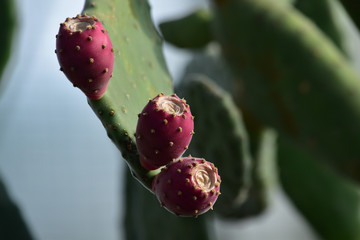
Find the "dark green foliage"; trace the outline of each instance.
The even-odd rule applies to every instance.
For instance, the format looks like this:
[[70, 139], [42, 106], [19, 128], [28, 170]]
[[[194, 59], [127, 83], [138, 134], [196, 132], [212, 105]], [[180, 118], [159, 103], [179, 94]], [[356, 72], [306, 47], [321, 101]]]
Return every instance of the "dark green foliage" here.
[[160, 207], [160, 204], [154, 196], [135, 181], [127, 169], [125, 175], [126, 176], [125, 203], [125, 215], [123, 224], [125, 228], [126, 236], [126, 240], [165, 240], [169, 239], [174, 240], [209, 240], [214, 239], [214, 235], [208, 225], [209, 220], [211, 220], [211, 214], [206, 214], [202, 215], [197, 218], [178, 217], [172, 214], [165, 209]]
[[7, 240], [29, 240], [33, 239], [29, 230], [23, 219], [21, 211], [18, 207], [13, 201], [10, 197], [8, 193], [4, 183], [0, 177], [0, 239]]
[[[31, 240], [32, 238], [29, 230], [23, 219], [21, 212], [19, 208], [10, 197], [8, 192], [3, 181], [0, 176], [0, 239], [8, 240]], [[5, 79], [3, 74], [6, 66], [11, 55], [11, 51], [13, 44], [13, 39], [16, 27], [17, 21], [16, 13], [15, 8], [15, 2], [12, 0], [0, 0], [0, 21], [2, 24], [2, 31], [0, 39], [0, 87]]]
[[166, 41], [178, 47], [183, 48], [200, 48], [206, 46], [212, 39], [211, 25], [212, 15], [210, 11], [203, 9], [194, 12], [180, 19], [166, 22], [159, 25], [160, 29]]
[[16, 13], [15, 8], [15, 4], [14, 0], [1, 0], [0, 3], [0, 21], [2, 24], [2, 33], [0, 39], [0, 86], [2, 85], [1, 84], [4, 79], [2, 80], [3, 73], [7, 64], [8, 60], [10, 57], [11, 50], [13, 45], [13, 39], [17, 21]]
[[360, 158], [356, 147], [360, 145], [360, 136], [356, 130], [360, 128], [360, 80], [341, 53], [329, 39], [289, 4], [279, 4], [275, 1], [269, 0], [229, 0], [227, 1], [215, 1], [216, 37], [222, 45], [223, 51], [229, 65], [236, 75], [241, 77], [244, 94], [239, 95], [239, 102], [246, 113], [263, 124], [272, 126], [282, 135], [292, 138], [324, 159], [338, 171], [357, 181], [360, 181]]
[[280, 137], [279, 141], [278, 160], [280, 180], [285, 191], [294, 204], [309, 222], [314, 229], [323, 239], [330, 240], [356, 240], [360, 239], [360, 217], [359, 213], [360, 205], [360, 192], [359, 187], [350, 182], [336, 173], [325, 165], [320, 163], [314, 156], [300, 148], [290, 141]]
[[151, 188], [151, 181], [153, 174], [148, 172], [140, 166], [137, 153], [134, 136], [137, 120], [137, 116], [150, 98], [154, 97], [161, 92], [168, 94], [173, 93], [172, 83], [162, 53], [162, 42], [152, 23], [150, 15], [150, 9], [147, 1], [137, 0], [119, 0], [115, 1], [99, 0], [88, 0], [85, 5], [83, 12], [98, 17], [108, 32], [115, 50], [115, 59], [113, 77], [110, 81], [107, 92], [100, 100], [94, 101], [89, 99], [89, 104], [102, 122], [107, 131], [108, 135], [121, 151], [130, 168], [138, 180], [148, 188]]

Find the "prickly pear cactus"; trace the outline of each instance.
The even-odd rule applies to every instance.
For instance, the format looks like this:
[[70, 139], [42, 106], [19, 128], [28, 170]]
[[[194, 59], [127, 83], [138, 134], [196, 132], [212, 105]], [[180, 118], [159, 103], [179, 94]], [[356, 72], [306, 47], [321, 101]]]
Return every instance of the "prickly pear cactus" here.
[[360, 143], [360, 136], [354, 129], [360, 129], [360, 80], [345, 58], [330, 40], [316, 28], [313, 24], [290, 5], [286, 4], [279, 4], [275, 1], [269, 0], [229, 0], [227, 1], [214, 1], [216, 37], [221, 44], [228, 63], [236, 75], [242, 77], [245, 94], [241, 95], [239, 101], [245, 111], [251, 113], [258, 121], [276, 128], [279, 133], [292, 138], [303, 146], [320, 155], [320, 159], [326, 161], [338, 171], [359, 182], [360, 162], [357, 147]]
[[[357, 147], [360, 143], [360, 136], [356, 130], [360, 128], [360, 81], [347, 59], [342, 48], [342, 35], [332, 8], [339, 7], [335, 1], [280, 0], [212, 0], [214, 14], [208, 14], [215, 17], [206, 19], [206, 24], [213, 24], [213, 40], [221, 44], [225, 63], [217, 56], [195, 58], [186, 69], [186, 73], [199, 73], [209, 76], [230, 93], [243, 114], [244, 120], [249, 138], [253, 167], [251, 171], [252, 184], [246, 200], [239, 209], [238, 218], [252, 216], [263, 211], [267, 204], [269, 184], [268, 178], [278, 174], [285, 192], [319, 235], [325, 239], [359, 239], [358, 187], [347, 178], [359, 181], [360, 161], [357, 152]], [[358, 24], [357, 3], [353, 1], [341, 0], [357, 25]], [[163, 31], [164, 36], [170, 43], [181, 46], [169, 36], [165, 36], [186, 26], [185, 18], [177, 20], [172, 31]], [[277, 172], [273, 162], [277, 157], [280, 170]], [[276, 136], [281, 139], [277, 151]], [[212, 145], [208, 145], [209, 149], [203, 148], [205, 152], [211, 151]], [[197, 130], [192, 145], [200, 134]], [[207, 101], [203, 101], [201, 108], [205, 109]], [[275, 127], [275, 131], [267, 129], [268, 125]], [[205, 142], [209, 137], [203, 137], [199, 142]], [[225, 69], [232, 69], [229, 75]], [[200, 121], [206, 127], [208, 123]], [[219, 121], [216, 126], [222, 126]]]
[[150, 15], [150, 9], [147, 1], [133, 0], [118, 0], [114, 1], [102, 0], [87, 0], [83, 12], [90, 16], [93, 15], [99, 19], [107, 30], [113, 45], [115, 53], [115, 58], [113, 76], [109, 83], [108, 88], [103, 97], [98, 100], [88, 100], [89, 104], [102, 122], [109, 136], [116, 145], [121, 151], [135, 177], [148, 188], [151, 189], [151, 180], [153, 175], [140, 166], [134, 136], [137, 120], [137, 116], [150, 98], [152, 98], [161, 92], [168, 94], [173, 94], [172, 83], [162, 53], [161, 44], [161, 40], [152, 23]]
[[221, 177], [218, 173], [218, 168], [212, 163], [207, 161], [203, 158], [192, 157], [191, 155], [187, 157], [182, 157], [177, 160], [166, 165], [156, 177], [153, 183], [153, 190], [161, 205], [163, 206], [172, 213], [178, 216], [191, 217], [197, 218], [199, 214], [203, 214], [212, 209], [220, 194]]
[[204, 51], [200, 51], [194, 52], [191, 60], [186, 66], [180, 83], [176, 90], [177, 91], [181, 91], [181, 85], [185, 85], [188, 81], [192, 79], [190, 76], [203, 75], [210, 79], [222, 89], [232, 95], [236, 94], [240, 94], [235, 87], [235, 86], [239, 80], [234, 77], [226, 63], [221, 54], [221, 50], [219, 44], [213, 43], [208, 46]]
[[360, 203], [360, 190], [358, 186], [337, 174], [327, 166], [321, 164], [308, 152], [303, 150], [287, 139], [279, 139], [279, 144], [278, 155], [279, 175], [283, 188], [294, 204], [309, 222], [313, 228], [323, 239], [332, 240], [344, 239], [349, 240], [353, 240], [360, 239], [360, 217], [359, 213]]
[[[226, 189], [228, 181], [222, 181], [226, 192], [218, 202], [215, 212], [228, 219], [239, 219], [259, 215], [265, 211], [270, 204], [272, 191], [277, 184], [276, 168], [275, 163], [276, 153], [276, 134], [272, 131], [261, 126], [254, 125], [255, 123], [244, 113], [244, 123], [241, 119], [242, 124], [246, 125], [246, 139], [249, 138], [246, 142], [249, 147], [247, 155], [251, 155], [251, 163], [247, 170], [250, 179], [247, 191], [243, 191], [244, 193], [245, 201], [235, 207], [229, 208], [229, 204], [222, 204], [228, 201], [230, 196], [239, 189], [228, 195]], [[205, 51], [194, 53], [193, 59], [186, 65], [184, 76], [176, 91], [181, 93], [183, 88], [188, 89], [207, 89], [208, 95], [213, 91], [213, 98], [218, 95], [214, 93], [224, 92], [224, 96], [230, 97], [229, 94], [235, 96], [242, 93], [235, 85], [239, 85], [240, 79], [233, 76], [221, 55], [221, 52], [217, 44], [211, 44]], [[211, 158], [215, 155], [208, 152], [217, 151], [222, 155], [227, 147], [217, 147], [213, 145], [206, 146], [203, 142], [202, 133], [197, 130], [197, 133], [190, 148], [190, 152]], [[227, 132], [231, 132], [229, 125], [225, 125], [221, 122], [216, 122], [217, 117], [213, 118], [213, 127], [209, 126], [209, 121], [201, 121], [203, 118], [204, 107], [199, 103], [206, 101], [202, 94], [193, 94], [198, 103], [193, 106], [195, 112], [199, 110], [199, 117], [196, 119], [195, 124], [203, 127], [198, 127], [200, 130], [208, 128], [217, 129], [221, 126], [223, 127], [219, 129], [229, 128]], [[241, 110], [233, 102], [228, 109], [230, 115]], [[225, 163], [218, 171], [223, 171], [222, 175], [226, 178], [229, 173], [228, 167]], [[200, 77], [203, 81], [204, 86], [199, 87], [200, 83], [190, 85]], [[232, 140], [224, 133], [223, 140], [227, 143]], [[209, 78], [215, 81], [207, 88], [205, 87], [209, 81]], [[232, 168], [234, 176], [237, 174], [238, 169]], [[232, 156], [234, 160], [240, 157]], [[224, 118], [228, 117], [223, 111]], [[228, 146], [235, 144], [224, 144]], [[234, 100], [229, 99], [230, 103]], [[226, 103], [223, 107], [226, 109]], [[242, 143], [239, 143], [241, 149]], [[206, 100], [211, 102], [214, 100]], [[207, 135], [206, 139], [210, 138]], [[236, 163], [241, 165], [241, 162]]]
[[56, 36], [56, 49], [55, 51], [60, 65], [60, 69], [74, 86], [79, 88], [89, 99], [96, 100], [100, 99], [106, 91], [108, 83], [113, 73], [114, 55], [114, 50], [110, 39], [106, 30], [101, 23], [96, 17], [78, 14], [76, 17], [66, 19], [60, 26], [59, 32]]
[[159, 27], [166, 41], [170, 42], [176, 46], [182, 48], [200, 48], [206, 46], [213, 38], [212, 36], [210, 20], [212, 19], [212, 13], [209, 11], [204, 9], [200, 9], [194, 12], [193, 12], [181, 19], [165, 22], [159, 25]]
[[187, 149], [194, 133], [194, 121], [188, 104], [187, 104], [185, 99], [180, 99], [176, 94], [170, 95], [159, 94], [155, 98], [150, 100], [139, 115], [136, 132], [136, 142], [138, 151], [140, 155], [140, 161], [143, 166], [150, 170], [156, 169], [178, 159]]
[[15, 30], [16, 22], [16, 18], [15, 5], [14, 1], [10, 0], [2, 0], [0, 3], [0, 21], [5, 24], [3, 24], [2, 29], [2, 35], [0, 39], [0, 90], [1, 92], [2, 83], [4, 79], [2, 79], [3, 73], [8, 61], [12, 47], [13, 38]]
[[250, 183], [250, 179], [251, 159], [249, 149], [248, 137], [243, 123], [241, 114], [233, 102], [231, 96], [219, 87], [207, 77], [203, 75], [190, 75], [186, 81], [177, 87], [177, 92], [182, 96], [184, 96], [192, 107], [192, 111], [196, 117], [194, 121], [196, 133], [193, 138], [189, 151], [194, 156], [202, 156], [209, 161], [214, 163], [218, 167], [220, 176], [222, 176], [221, 195], [214, 209], [222, 215], [227, 216], [233, 215], [235, 210], [245, 201]]
[[135, 181], [128, 170], [126, 169], [125, 207], [124, 205], [125, 212], [124, 225], [127, 240], [149, 240], [164, 239], [181, 240], [185, 239], [190, 240], [213, 240], [215, 235], [210, 226], [212, 216], [208, 213], [197, 218], [190, 218], [178, 217], [172, 214], [163, 208], [160, 207], [160, 204], [154, 196], [154, 195], [147, 191]]

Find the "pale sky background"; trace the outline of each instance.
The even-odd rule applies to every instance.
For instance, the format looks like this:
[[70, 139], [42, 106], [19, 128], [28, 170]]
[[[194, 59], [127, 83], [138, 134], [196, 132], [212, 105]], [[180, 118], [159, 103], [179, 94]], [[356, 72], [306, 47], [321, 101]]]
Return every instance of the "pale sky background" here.
[[[12, 66], [8, 70], [6, 90], [0, 98], [0, 171], [12, 196], [23, 210], [23, 214], [36, 239], [43, 240], [120, 240], [123, 233], [120, 227], [121, 213], [121, 193], [122, 189], [120, 173], [124, 165], [119, 152], [107, 137], [102, 125], [88, 105], [83, 94], [72, 86], [61, 72], [54, 52], [55, 46], [55, 37], [60, 22], [81, 12], [84, 0], [63, 0], [59, 1], [37, 0], [18, 0], [20, 25]], [[225, 239], [257, 240], [261, 239], [276, 240], [312, 240], [316, 239], [302, 219], [296, 213], [280, 191], [273, 200], [273, 205], [263, 217], [239, 223], [216, 223], [217, 233]], [[176, 17], [184, 14], [194, 7], [204, 5], [206, 1], [182, 0], [184, 1], [150, 0], [153, 15], [156, 25], [162, 20]], [[167, 45], [164, 50], [170, 71], [175, 78], [179, 77], [186, 61], [191, 57], [187, 53]]]

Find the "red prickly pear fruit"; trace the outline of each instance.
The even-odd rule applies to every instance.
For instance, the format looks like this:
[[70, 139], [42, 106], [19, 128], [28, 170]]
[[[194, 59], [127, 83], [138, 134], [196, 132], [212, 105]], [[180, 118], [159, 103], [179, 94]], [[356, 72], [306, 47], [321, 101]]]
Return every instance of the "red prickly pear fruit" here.
[[56, 50], [55, 50], [61, 68], [60, 69], [73, 84], [76, 87], [80, 88], [88, 98], [95, 100], [100, 99], [106, 91], [108, 83], [112, 75], [114, 60], [114, 52], [112, 44], [108, 34], [101, 23], [97, 18], [84, 15], [78, 15], [73, 18], [67, 18], [65, 22], [60, 24], [60, 28], [58, 33], [56, 36]]
[[171, 163], [164, 167], [161, 172], [157, 175], [153, 181], [153, 191], [161, 204], [163, 206], [169, 211], [178, 216], [193, 216], [195, 217], [206, 212], [213, 207], [220, 193], [220, 187], [221, 179], [215, 166], [211, 163], [204, 160], [205, 159], [191, 157], [181, 158], [177, 161]]
[[170, 95], [159, 94], [154, 99], [150, 100], [139, 115], [136, 132], [136, 142], [138, 151], [140, 155], [140, 161], [143, 167], [149, 170], [156, 169], [167, 164], [168, 163], [177, 159], [186, 151], [193, 135], [194, 124], [193, 120], [194, 118], [191, 114], [189, 106], [184, 99], [181, 99], [174, 94]]

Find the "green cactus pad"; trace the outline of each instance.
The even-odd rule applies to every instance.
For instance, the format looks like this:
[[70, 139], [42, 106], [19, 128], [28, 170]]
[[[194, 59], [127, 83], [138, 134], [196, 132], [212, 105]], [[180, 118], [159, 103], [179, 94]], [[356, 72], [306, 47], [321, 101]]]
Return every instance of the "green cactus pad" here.
[[17, 205], [13, 202], [9, 195], [2, 178], [0, 178], [0, 239], [29, 240], [33, 239], [29, 230], [22, 216], [21, 211]]
[[360, 182], [360, 159], [357, 148], [360, 144], [360, 135], [356, 129], [360, 129], [360, 80], [341, 53], [330, 40], [309, 21], [289, 4], [279, 4], [272, 0], [228, 0], [226, 1], [214, 1], [216, 6], [215, 25], [217, 39], [221, 42], [224, 54], [230, 66], [235, 74], [241, 77], [243, 91], [238, 100], [245, 112], [251, 113], [254, 118], [262, 123], [276, 128], [280, 134], [290, 137], [318, 154], [336, 169], [353, 179]]
[[276, 150], [276, 143], [277, 137], [274, 131], [270, 129], [259, 129], [258, 133], [253, 132], [250, 128], [248, 131], [251, 141], [250, 140], [253, 163], [252, 161], [251, 176], [251, 184], [246, 201], [233, 213], [233, 216], [237, 218], [242, 218], [258, 216], [266, 211], [266, 210], [271, 203], [271, 198], [274, 189], [277, 185]]
[[251, 160], [249, 150], [247, 133], [244, 127], [241, 115], [229, 94], [220, 88], [208, 78], [203, 75], [191, 75], [184, 85], [179, 86], [177, 90], [180, 96], [184, 97], [190, 105], [192, 113], [195, 117], [194, 124], [195, 134], [190, 145], [189, 153], [196, 157], [203, 157], [208, 161], [213, 162], [218, 169], [222, 180], [220, 196], [214, 208], [219, 213], [225, 216], [232, 215], [234, 210], [240, 206], [245, 201], [250, 182], [250, 166]]
[[322, 31], [332, 40], [339, 49], [344, 50], [342, 33], [339, 25], [338, 24], [339, 22], [335, 12], [336, 1], [330, 0], [319, 0], [315, 1], [311, 0], [296, 0], [294, 6], [299, 10], [306, 16], [312, 20], [317, 26]]
[[10, 55], [12, 47], [12, 43], [14, 35], [17, 19], [16, 17], [15, 4], [13, 0], [4, 0], [0, 1], [0, 22], [3, 23], [2, 26], [2, 33], [0, 39], [0, 88], [2, 85], [2, 78], [4, 70], [10, 57]]
[[104, 96], [98, 101], [88, 100], [89, 104], [102, 122], [109, 136], [120, 150], [136, 178], [142, 182], [147, 188], [151, 189], [151, 174], [141, 167], [138, 158], [134, 137], [137, 121], [137, 115], [143, 108], [149, 99], [155, 97], [158, 93], [173, 94], [172, 84], [162, 52], [162, 41], [155, 29], [152, 22], [150, 14], [150, 8], [147, 1], [112, 0], [87, 0], [83, 12], [89, 15], [94, 15], [102, 22], [110, 37], [115, 51], [115, 59], [113, 75], [111, 79], [107, 90]]
[[220, 46], [216, 43], [212, 43], [203, 51], [198, 51], [194, 52], [192, 58], [186, 66], [180, 84], [184, 84], [187, 80], [192, 79], [187, 77], [194, 74], [199, 74], [204, 75], [216, 83], [221, 88], [231, 94], [231, 95], [238, 94], [237, 89], [234, 87], [237, 82], [226, 63], [222, 56]]
[[208, 220], [211, 216], [207, 213], [196, 218], [192, 218], [178, 217], [172, 214], [165, 209], [161, 208], [160, 204], [154, 196], [139, 185], [132, 177], [128, 171], [126, 172], [125, 205], [125, 215], [123, 221], [126, 238], [128, 240], [161, 240], [165, 239], [178, 240], [210, 240], [214, 234], [208, 226]]
[[[250, 139], [251, 165], [251, 184], [245, 202], [233, 210], [231, 214], [221, 215], [227, 219], [239, 219], [259, 215], [264, 212], [270, 203], [271, 193], [277, 181], [277, 175], [275, 163], [276, 153], [276, 134], [271, 129], [265, 129], [261, 126], [255, 125], [256, 123], [250, 119], [243, 113], [246, 129]], [[234, 77], [231, 73], [222, 56], [218, 44], [212, 44], [204, 51], [195, 53], [193, 59], [186, 65], [184, 76], [181, 84], [185, 85], [191, 75], [197, 74], [201, 74], [206, 76], [212, 80], [218, 85], [233, 96], [236, 96], [242, 93], [236, 85], [239, 85], [239, 79]], [[219, 210], [215, 207], [215, 211]]]
[[212, 40], [211, 23], [212, 15], [210, 11], [206, 9], [200, 9], [180, 19], [170, 21], [161, 23], [159, 27], [166, 41], [178, 47], [183, 48], [200, 48], [205, 46]]
[[278, 143], [279, 149], [278, 156], [279, 174], [282, 185], [285, 191], [299, 211], [303, 214], [313, 228], [323, 239], [332, 240], [356, 240], [360, 239], [360, 191], [359, 187], [340, 176], [326, 166], [321, 164], [308, 152], [304, 151], [300, 148], [286, 139], [280, 138]]

